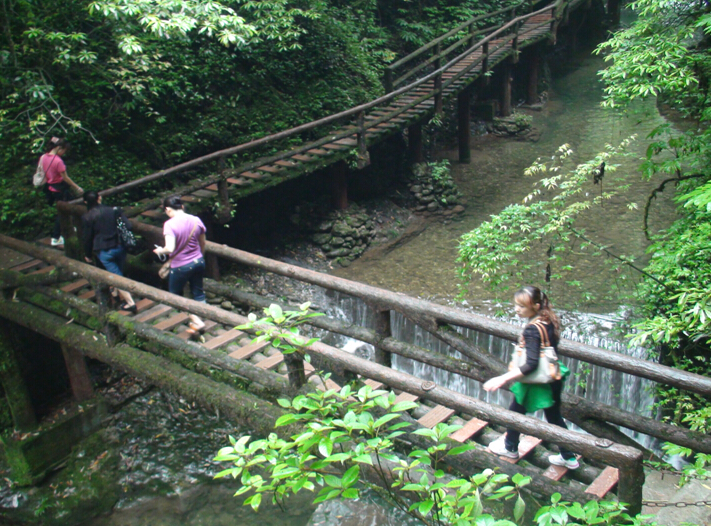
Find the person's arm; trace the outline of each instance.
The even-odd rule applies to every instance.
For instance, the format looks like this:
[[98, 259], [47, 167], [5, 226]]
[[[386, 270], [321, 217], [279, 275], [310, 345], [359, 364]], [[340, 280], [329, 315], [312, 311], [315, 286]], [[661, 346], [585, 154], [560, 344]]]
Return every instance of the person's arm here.
[[203, 233], [198, 236], [198, 241], [201, 253], [204, 255], [205, 253], [206, 238], [205, 233]]
[[64, 172], [60, 172], [60, 176], [61, 176], [63, 180], [67, 182], [67, 184], [75, 190], [77, 194], [82, 194], [84, 190], [80, 187], [70, 179], [66, 171], [62, 171]]
[[493, 378], [487, 381], [483, 386], [484, 390], [488, 392], [492, 392], [497, 390], [512, 381], [519, 380], [537, 369], [540, 351], [540, 335], [535, 327], [528, 325], [524, 330], [523, 334], [525, 342], [527, 359], [525, 364], [520, 368], [516, 368], [502, 375]]
[[155, 248], [153, 252], [158, 255], [173, 254], [171, 253], [175, 250], [176, 240], [175, 236], [170, 234], [165, 234], [164, 238], [165, 238], [165, 247], [159, 247]]

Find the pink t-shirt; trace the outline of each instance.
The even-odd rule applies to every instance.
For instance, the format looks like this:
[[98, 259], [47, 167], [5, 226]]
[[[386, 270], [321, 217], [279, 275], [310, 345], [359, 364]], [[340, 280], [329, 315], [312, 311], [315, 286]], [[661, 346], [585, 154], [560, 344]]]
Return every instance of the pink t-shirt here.
[[[42, 165], [46, 175], [46, 181], [48, 185], [57, 184], [61, 183], [64, 180], [61, 174], [66, 172], [66, 166], [59, 155], [46, 154], [41, 157]], [[50, 185], [49, 190], [55, 192], [59, 191], [54, 189]]]
[[[198, 237], [206, 231], [204, 224], [198, 217], [184, 213], [177, 215], [165, 222], [163, 232], [164, 236], [173, 235], [176, 240], [175, 249], [180, 251], [171, 260], [171, 268], [177, 268], [188, 264], [201, 257], [202, 253], [199, 246]], [[193, 233], [186, 245], [186, 240], [190, 234], [192, 230]]]

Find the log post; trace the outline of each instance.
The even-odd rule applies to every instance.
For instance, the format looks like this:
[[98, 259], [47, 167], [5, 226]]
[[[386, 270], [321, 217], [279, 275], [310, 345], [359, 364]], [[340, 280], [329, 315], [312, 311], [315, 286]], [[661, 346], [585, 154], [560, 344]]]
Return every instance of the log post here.
[[[441, 114], [443, 107], [442, 79], [441, 72], [436, 75], [434, 84], [435, 94], [435, 114]], [[434, 62], [434, 66], [435, 70], [439, 70], [441, 67], [441, 43], [438, 42], [435, 49], [436, 58]]]
[[357, 168], [360, 169], [364, 168], [370, 164], [370, 157], [367, 148], [366, 140], [365, 117], [365, 111], [358, 112], [357, 121], [358, 130], [357, 139], [358, 146], [357, 161]]
[[470, 141], [471, 131], [471, 124], [470, 113], [472, 86], [471, 84], [458, 94], [458, 135], [459, 157], [459, 163], [471, 163]]
[[423, 141], [422, 128], [422, 124], [418, 122], [408, 127], [408, 147], [410, 158], [412, 162], [419, 163], [424, 161]]
[[229, 223], [232, 218], [232, 206], [229, 197], [229, 186], [224, 173], [225, 171], [225, 163], [224, 158], [220, 158], [218, 162], [218, 171], [222, 177], [217, 183], [218, 189], [218, 198], [219, 208], [216, 217], [218, 224], [224, 224]]
[[627, 513], [634, 516], [642, 512], [643, 487], [645, 480], [645, 476], [643, 466], [643, 460], [640, 453], [640, 458], [636, 459], [630, 459], [625, 466], [619, 468], [618, 495], [619, 502], [627, 503], [628, 507]]
[[[206, 276], [216, 280], [220, 280], [220, 272], [219, 259], [216, 255], [209, 252], [204, 253], [206, 269]], [[206, 237], [213, 237], [215, 226], [214, 221], [208, 219], [204, 221], [206, 229]]]
[[15, 428], [24, 433], [35, 428], [37, 424], [37, 420], [26, 383], [23, 377], [15, 352], [15, 345], [16, 341], [13, 335], [15, 332], [7, 321], [0, 319], [0, 378], [10, 410]]
[[503, 68], [503, 86], [501, 100], [501, 113], [502, 117], [509, 117], [512, 113], [512, 103], [511, 99], [512, 95], [512, 69], [510, 61], [505, 61]]
[[529, 59], [527, 93], [527, 104], [532, 105], [538, 103], [538, 89], [539, 73], [541, 58], [540, 45], [534, 45]]
[[511, 60], [513, 64], [517, 64], [519, 61], [519, 53], [520, 55], [519, 46], [519, 29], [523, 23], [515, 23], [513, 29], [515, 35], [512, 42], [512, 53]]
[[[392, 336], [391, 327], [391, 314], [390, 310], [375, 310], [375, 335], [376, 341], [381, 341]], [[390, 352], [386, 351], [376, 343], [375, 348], [374, 361], [377, 363], [386, 367], [392, 367], [392, 356]]]
[[288, 354], [284, 354], [284, 362], [286, 363], [289, 381], [290, 384], [293, 389], [297, 390], [306, 384], [306, 379], [304, 365], [304, 360], [300, 353], [295, 352]]
[[67, 344], [61, 343], [61, 347], [67, 370], [73, 395], [76, 401], [80, 403], [92, 398], [94, 393], [90, 375], [86, 365], [84, 355], [75, 348]]
[[490, 78], [488, 61], [489, 55], [489, 43], [488, 41], [483, 44], [482, 51], [483, 58], [482, 63], [481, 70], [485, 80], [484, 86], [488, 86], [490, 82]]
[[392, 68], [388, 67], [385, 69], [384, 84], [385, 92], [388, 93], [392, 92], [394, 87], [393, 86], [393, 72]]
[[337, 210], [344, 210], [348, 208], [347, 166], [344, 161], [339, 161], [331, 166], [332, 188], [332, 201], [333, 207]]
[[90, 283], [96, 294], [96, 300], [99, 310], [99, 317], [103, 325], [102, 332], [105, 335], [108, 345], [113, 346], [118, 342], [118, 332], [115, 327], [106, 321], [106, 316], [112, 311], [111, 307], [112, 299], [110, 288], [107, 284], [93, 280], [91, 280]]

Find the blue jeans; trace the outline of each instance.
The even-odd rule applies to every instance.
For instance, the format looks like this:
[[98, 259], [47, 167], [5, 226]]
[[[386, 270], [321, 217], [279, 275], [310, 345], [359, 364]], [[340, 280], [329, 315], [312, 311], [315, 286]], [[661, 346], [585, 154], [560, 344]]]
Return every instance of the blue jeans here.
[[126, 259], [126, 252], [123, 246], [120, 245], [114, 248], [100, 251], [97, 255], [97, 257], [106, 270], [119, 276], [123, 276], [123, 270]]
[[169, 276], [168, 288], [171, 293], [178, 295], [182, 295], [185, 284], [189, 282], [193, 299], [196, 301], [205, 302], [205, 294], [203, 288], [203, 279], [205, 272], [205, 259], [201, 257], [181, 267], [171, 268]]

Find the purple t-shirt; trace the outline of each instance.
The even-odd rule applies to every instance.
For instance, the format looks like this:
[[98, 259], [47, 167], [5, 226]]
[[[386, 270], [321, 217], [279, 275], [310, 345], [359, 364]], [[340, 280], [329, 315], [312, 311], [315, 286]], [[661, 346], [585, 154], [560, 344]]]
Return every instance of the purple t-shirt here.
[[[165, 222], [163, 232], [164, 236], [172, 235], [176, 238], [175, 250], [181, 250], [171, 260], [171, 268], [177, 268], [188, 264], [202, 257], [202, 253], [199, 246], [198, 237], [205, 233], [206, 229], [203, 223], [198, 217], [184, 213], [177, 215]], [[192, 230], [193, 233], [186, 245], [186, 240], [190, 234]]]

